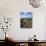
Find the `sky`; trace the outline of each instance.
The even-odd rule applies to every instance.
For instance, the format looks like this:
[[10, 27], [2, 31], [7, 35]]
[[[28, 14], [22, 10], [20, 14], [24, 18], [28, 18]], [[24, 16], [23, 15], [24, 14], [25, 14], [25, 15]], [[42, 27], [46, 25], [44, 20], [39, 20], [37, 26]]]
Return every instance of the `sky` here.
[[32, 12], [20, 12], [20, 17], [23, 18], [32, 18]]

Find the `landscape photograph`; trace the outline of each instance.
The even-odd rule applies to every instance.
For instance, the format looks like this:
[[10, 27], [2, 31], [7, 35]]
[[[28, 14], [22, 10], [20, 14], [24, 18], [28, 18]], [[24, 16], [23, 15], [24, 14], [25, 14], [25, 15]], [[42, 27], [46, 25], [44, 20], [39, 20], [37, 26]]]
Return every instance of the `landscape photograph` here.
[[32, 12], [21, 12], [20, 23], [20, 27], [23, 28], [32, 28]]

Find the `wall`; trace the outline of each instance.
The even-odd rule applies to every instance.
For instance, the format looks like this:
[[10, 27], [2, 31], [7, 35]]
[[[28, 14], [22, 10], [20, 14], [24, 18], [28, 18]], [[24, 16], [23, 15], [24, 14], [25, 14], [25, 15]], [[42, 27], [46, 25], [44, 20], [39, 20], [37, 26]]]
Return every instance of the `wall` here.
[[44, 37], [46, 40], [46, 14], [45, 16], [45, 26], [44, 31], [45, 29], [44, 33]]
[[[46, 12], [46, 8], [42, 8], [41, 6], [40, 8], [33, 8], [30, 5], [28, 0], [0, 0], [0, 19], [5, 16], [7, 17], [12, 17], [14, 19], [12, 20], [13, 22], [12, 22], [12, 25], [10, 31], [7, 32], [11, 35], [12, 35], [11, 37], [14, 37], [14, 39], [16, 38], [17, 40], [28, 40], [29, 39], [29, 37], [31, 37], [35, 34], [37, 35], [37, 39], [39, 39], [39, 40], [44, 40], [45, 39], [45, 34], [46, 34], [45, 31], [46, 30], [45, 28], [45, 15], [46, 15], [45, 11]], [[20, 28], [20, 16], [19, 14], [21, 11], [29, 11], [33, 13], [33, 22], [32, 25], [34, 26], [31, 29], [22, 29]], [[2, 35], [1, 33], [5, 34], [2, 31], [0, 31], [0, 35]], [[0, 36], [0, 39], [2, 39], [3, 38], [4, 39], [4, 37]], [[44, 34], [45, 33], [45, 34]]]

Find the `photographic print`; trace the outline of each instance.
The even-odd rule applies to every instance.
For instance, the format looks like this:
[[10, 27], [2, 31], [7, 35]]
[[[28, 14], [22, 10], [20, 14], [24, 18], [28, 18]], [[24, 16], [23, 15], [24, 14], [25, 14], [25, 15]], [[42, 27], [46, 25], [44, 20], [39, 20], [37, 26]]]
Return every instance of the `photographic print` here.
[[20, 27], [23, 28], [32, 28], [32, 12], [21, 12], [20, 15]]

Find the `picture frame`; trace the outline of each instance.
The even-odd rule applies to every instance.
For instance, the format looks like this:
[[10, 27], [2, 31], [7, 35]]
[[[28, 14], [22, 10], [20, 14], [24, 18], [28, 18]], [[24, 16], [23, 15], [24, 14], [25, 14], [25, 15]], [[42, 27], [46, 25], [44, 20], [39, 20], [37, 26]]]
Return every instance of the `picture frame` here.
[[20, 28], [32, 28], [32, 12], [20, 12]]

